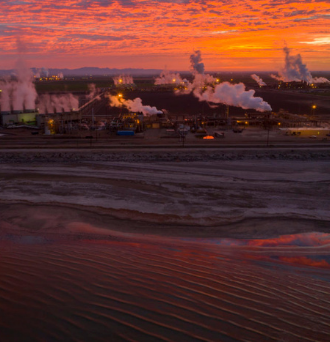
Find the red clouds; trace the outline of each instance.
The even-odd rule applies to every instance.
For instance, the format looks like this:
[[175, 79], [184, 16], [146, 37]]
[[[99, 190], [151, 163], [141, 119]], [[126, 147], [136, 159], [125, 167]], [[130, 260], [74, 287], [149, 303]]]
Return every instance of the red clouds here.
[[111, 1], [73, 0], [62, 3], [51, 0], [31, 1], [1, 1], [0, 26], [0, 50], [2, 63], [0, 69], [12, 67], [11, 61], [16, 52], [16, 41], [18, 36], [28, 44], [28, 54], [34, 66], [44, 65], [48, 67], [79, 67], [84, 66], [164, 68], [164, 61], [170, 69], [188, 70], [188, 57], [194, 49], [202, 49], [207, 70], [242, 69], [277, 69], [282, 63], [282, 55], [283, 39], [286, 39], [289, 46], [303, 54], [310, 69], [329, 69], [328, 49], [329, 41], [325, 38], [329, 36], [330, 9], [327, 1], [308, 2], [288, 1], [224, 1], [164, 0], [160, 1], [140, 0], [115, 0]]

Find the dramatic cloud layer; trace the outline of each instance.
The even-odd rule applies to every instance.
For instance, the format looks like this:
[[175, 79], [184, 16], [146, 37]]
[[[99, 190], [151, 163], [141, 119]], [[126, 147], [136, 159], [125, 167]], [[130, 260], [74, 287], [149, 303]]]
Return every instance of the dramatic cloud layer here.
[[19, 36], [24, 41], [28, 52], [31, 66], [42, 67], [68, 67], [72, 68], [93, 65], [103, 67], [127, 67], [162, 68], [166, 65], [169, 70], [188, 70], [187, 58], [193, 50], [202, 51], [209, 70], [233, 69], [276, 70], [281, 67], [283, 39], [287, 40], [288, 45], [303, 55], [311, 69], [325, 70], [330, 68], [329, 51], [330, 37], [330, 8], [328, 0], [223, 0], [217, 1], [209, 0], [73, 0], [62, 2], [51, 0], [19, 0], [1, 1], [0, 22], [0, 68], [12, 68], [12, 61], [17, 52], [16, 41]]

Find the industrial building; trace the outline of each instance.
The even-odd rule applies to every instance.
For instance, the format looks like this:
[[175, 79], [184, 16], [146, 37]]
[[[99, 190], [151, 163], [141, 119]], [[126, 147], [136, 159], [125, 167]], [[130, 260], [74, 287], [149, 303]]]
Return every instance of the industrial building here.
[[37, 114], [38, 114], [36, 110], [28, 110], [24, 111], [1, 111], [0, 114], [0, 125], [3, 126], [7, 126], [13, 124], [20, 124], [35, 125], [36, 123], [36, 118]]

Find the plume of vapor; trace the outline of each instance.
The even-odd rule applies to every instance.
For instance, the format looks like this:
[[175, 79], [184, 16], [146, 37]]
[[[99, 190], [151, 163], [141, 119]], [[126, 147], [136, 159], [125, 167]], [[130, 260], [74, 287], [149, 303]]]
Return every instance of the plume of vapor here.
[[12, 109], [16, 111], [23, 111], [23, 109], [35, 109], [35, 102], [38, 96], [33, 81], [33, 75], [32, 71], [28, 68], [23, 60], [19, 59], [16, 64], [16, 80], [12, 80], [6, 79], [0, 83], [2, 91], [2, 96], [1, 103], [2, 111], [10, 111], [12, 107]]
[[120, 107], [125, 106], [129, 111], [134, 112], [142, 112], [144, 116], [145, 115], [162, 114], [162, 111], [158, 110], [156, 107], [152, 107], [148, 105], [143, 105], [142, 103], [142, 99], [140, 98], [136, 98], [133, 100], [119, 100], [118, 96], [113, 96], [109, 95], [110, 105], [113, 107]]
[[253, 90], [246, 91], [244, 83], [232, 84], [228, 82], [224, 82], [215, 86], [215, 88], [209, 87], [202, 93], [194, 90], [194, 95], [201, 101], [207, 101], [213, 103], [222, 103], [228, 105], [239, 107], [246, 109], [254, 109], [261, 112], [268, 111], [272, 110], [271, 106], [260, 97], [254, 97], [255, 91]]
[[60, 73], [58, 73], [57, 77], [62, 80], [63, 78], [64, 80], [64, 75], [61, 71]]
[[179, 73], [171, 73], [170, 71], [166, 70], [165, 70], [161, 72], [160, 76], [155, 79], [155, 85], [161, 85], [172, 84], [176, 85], [184, 83]]
[[204, 65], [202, 62], [201, 51], [199, 50], [194, 52], [190, 57], [191, 68], [194, 78], [192, 82], [190, 82], [184, 78], [183, 83], [185, 85], [184, 89], [180, 89], [176, 91], [176, 94], [188, 94], [199, 90], [200, 91], [207, 86], [216, 84], [217, 80], [216, 78], [209, 74], [205, 74]]
[[253, 75], [252, 73], [251, 78], [257, 82], [259, 86], [266, 86], [266, 84], [258, 75], [254, 74]]
[[132, 85], [134, 84], [133, 77], [131, 76], [120, 75], [113, 78], [115, 86], [122, 85]]
[[95, 84], [93, 83], [89, 84], [88, 83], [89, 94], [87, 95], [87, 99], [91, 100], [95, 98], [98, 100], [101, 100], [100, 96], [98, 94], [98, 90], [96, 88]]
[[313, 79], [313, 83], [330, 83], [330, 80], [326, 79], [328, 78], [322, 77], [314, 77]]
[[42, 95], [39, 99], [39, 113], [52, 113], [56, 111], [58, 113], [64, 112], [68, 112], [72, 110], [77, 110], [79, 106], [79, 102], [78, 98], [70, 93], [71, 94], [55, 95], [48, 95], [50, 94]]
[[279, 72], [279, 76], [271, 74], [271, 77], [277, 80], [287, 82], [298, 81], [303, 81], [307, 83], [330, 83], [330, 81], [323, 77], [317, 78], [313, 78], [310, 72], [305, 64], [303, 64], [301, 54], [294, 55], [290, 55], [290, 49], [284, 46], [283, 51], [285, 55], [285, 63], [284, 67]]
[[11, 109], [11, 101], [12, 85], [6, 78], [4, 81], [0, 82], [0, 86], [2, 90], [1, 95], [1, 111], [4, 111], [9, 112]]
[[45, 77], [48, 78], [49, 76], [49, 72], [47, 68], [43, 67], [42, 69], [41, 67], [40, 73], [41, 77]]
[[195, 74], [204, 74], [204, 63], [202, 63], [201, 51], [200, 50], [196, 50], [190, 57], [191, 69], [194, 75]]
[[[253, 90], [246, 91], [244, 83], [234, 84], [234, 85], [227, 82], [216, 84], [217, 80], [212, 76], [204, 73], [204, 65], [202, 62], [200, 50], [194, 53], [190, 58], [190, 60], [194, 74], [194, 78], [193, 82], [188, 84], [183, 92], [177, 92], [177, 94], [188, 93], [192, 93], [201, 101], [206, 101], [215, 104], [223, 103], [224, 104], [243, 108], [244, 109], [254, 109], [261, 112], [268, 111], [272, 111], [271, 106], [260, 97], [254, 97], [255, 91]], [[210, 106], [214, 109], [214, 104]], [[203, 67], [199, 67], [202, 63]]]

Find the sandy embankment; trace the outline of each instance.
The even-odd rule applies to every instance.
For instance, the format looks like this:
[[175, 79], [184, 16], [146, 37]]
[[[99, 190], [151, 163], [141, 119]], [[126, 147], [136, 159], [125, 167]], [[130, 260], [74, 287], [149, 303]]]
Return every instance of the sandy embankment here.
[[15, 163], [41, 163], [45, 162], [50, 163], [66, 162], [107, 161], [132, 162], [154, 162], [201, 161], [206, 162], [210, 161], [253, 160], [330, 160], [330, 147], [298, 147], [256, 148], [252, 147], [230, 148], [195, 148], [189, 147], [185, 148], [181, 147], [155, 148], [141, 148], [137, 149], [129, 148], [111, 149], [21, 149], [12, 150], [10, 149], [4, 149], [0, 151], [0, 164]]
[[[15, 226], [33, 231], [37, 227], [64, 233], [63, 228], [71, 224], [87, 223], [94, 227], [129, 232], [180, 236], [259, 237], [266, 237], [310, 231], [329, 232], [330, 220], [329, 203], [330, 161], [270, 160], [268, 156], [263, 160], [252, 159], [223, 161], [219, 160], [207, 161], [184, 162], [181, 154], [181, 162], [146, 162], [140, 157], [139, 162], [108, 162], [60, 163], [0, 164], [1, 212], [2, 227], [6, 222], [6, 227]], [[200, 158], [210, 158], [216, 151], [207, 155]], [[167, 158], [179, 158], [168, 153]], [[327, 152], [316, 152], [326, 156]], [[121, 158], [129, 158], [127, 153]], [[183, 156], [189, 157], [189, 152]]]

